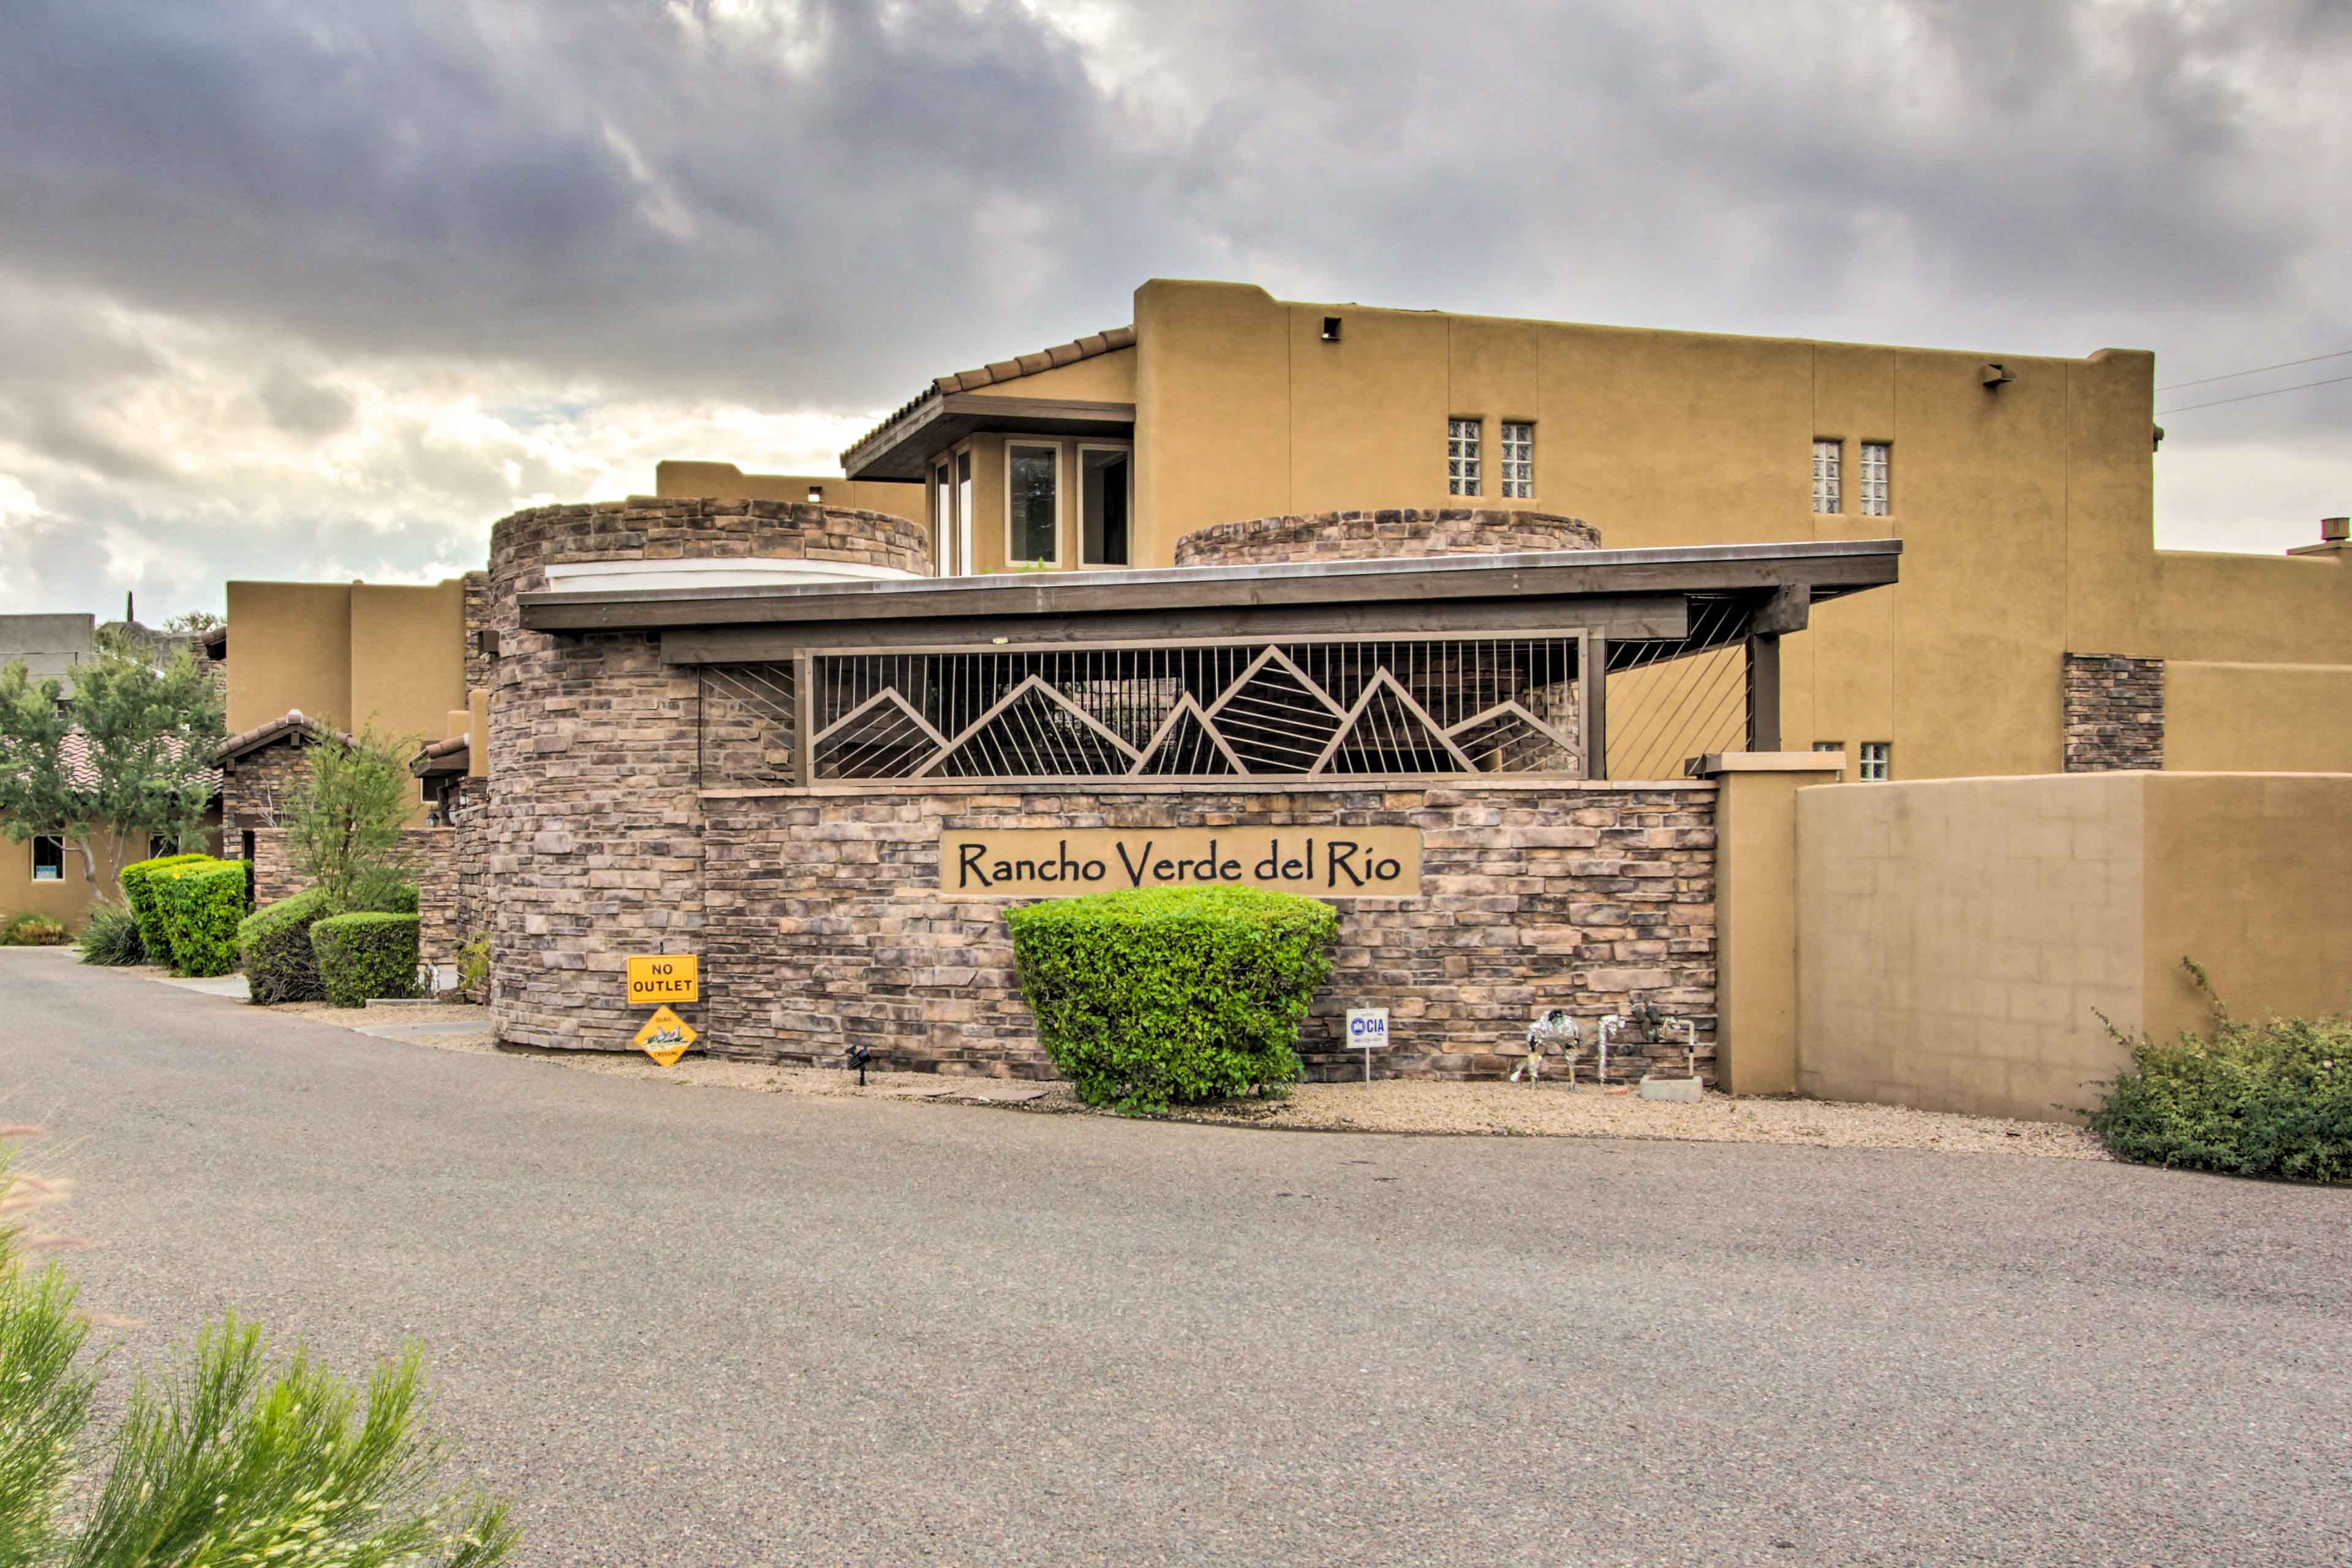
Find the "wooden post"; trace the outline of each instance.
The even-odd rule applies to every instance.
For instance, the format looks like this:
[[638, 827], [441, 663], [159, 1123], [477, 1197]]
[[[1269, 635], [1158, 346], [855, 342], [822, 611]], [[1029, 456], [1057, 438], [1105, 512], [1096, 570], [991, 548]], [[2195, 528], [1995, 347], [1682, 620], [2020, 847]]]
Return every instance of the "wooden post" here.
[[1583, 753], [1583, 777], [1594, 781], [1608, 777], [1606, 695], [1609, 639], [1605, 634], [1588, 632], [1581, 638], [1579, 672], [1579, 710], [1580, 739]]
[[1781, 749], [1780, 635], [1759, 634], [1747, 637], [1747, 749], [1751, 752], [1777, 752]]
[[803, 648], [793, 655], [793, 779], [796, 785], [804, 788], [814, 785], [814, 677], [813, 655]]

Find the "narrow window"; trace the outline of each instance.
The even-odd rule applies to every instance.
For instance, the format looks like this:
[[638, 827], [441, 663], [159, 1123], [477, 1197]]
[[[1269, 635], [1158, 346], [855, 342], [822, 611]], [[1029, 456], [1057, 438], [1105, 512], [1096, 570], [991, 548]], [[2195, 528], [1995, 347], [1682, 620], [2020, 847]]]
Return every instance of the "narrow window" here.
[[1532, 422], [1505, 420], [1501, 426], [1501, 495], [1510, 499], [1531, 499], [1534, 495], [1534, 426]]
[[1449, 493], [1457, 496], [1478, 496], [1481, 492], [1481, 420], [1475, 418], [1450, 418], [1448, 424], [1448, 466]]
[[148, 852], [149, 858], [161, 858], [173, 853], [177, 850], [175, 841], [168, 836], [158, 834], [150, 835]]
[[33, 836], [31, 879], [35, 881], [62, 880], [64, 876], [65, 844], [62, 836], [43, 834]]
[[955, 559], [955, 542], [953, 531], [952, 488], [950, 465], [944, 460], [936, 466], [934, 473], [934, 538], [935, 569], [941, 575], [958, 574], [961, 569]]
[[1889, 516], [1891, 446], [1883, 442], [1863, 442], [1860, 447], [1860, 510], [1864, 516]]
[[1842, 458], [1842, 441], [1817, 438], [1813, 445], [1813, 511], [1818, 514], [1836, 514], [1842, 510], [1841, 481]]
[[977, 573], [973, 546], [973, 482], [971, 452], [966, 450], [958, 454], [956, 459], [956, 501], [954, 516], [956, 571], [960, 574]]
[[1128, 566], [1130, 455], [1125, 448], [1084, 447], [1079, 448], [1082, 488], [1082, 563], [1087, 565]]
[[1860, 746], [1858, 777], [1864, 782], [1885, 782], [1891, 779], [1891, 742], [1864, 742]]
[[1057, 561], [1058, 492], [1058, 447], [1009, 446], [1007, 456], [1009, 557], [1013, 564], [1052, 563]]

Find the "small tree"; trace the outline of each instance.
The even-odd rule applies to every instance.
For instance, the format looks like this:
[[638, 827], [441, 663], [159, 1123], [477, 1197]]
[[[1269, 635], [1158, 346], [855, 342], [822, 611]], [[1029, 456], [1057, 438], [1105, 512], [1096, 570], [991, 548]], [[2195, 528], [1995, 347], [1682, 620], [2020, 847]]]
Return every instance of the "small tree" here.
[[418, 745], [413, 738], [386, 739], [369, 727], [352, 740], [326, 739], [308, 748], [308, 772], [282, 812], [289, 861], [309, 887], [319, 889], [331, 913], [388, 908], [401, 884], [412, 877], [415, 857], [402, 834], [409, 820], [414, 784], [404, 760]]
[[99, 882], [95, 835], [142, 841], [158, 836], [184, 846], [201, 837], [202, 819], [218, 785], [213, 755], [222, 736], [224, 716], [219, 687], [185, 652], [157, 664], [116, 638], [102, 637], [96, 658], [72, 669], [70, 699], [54, 679], [34, 682], [21, 660], [0, 668], [0, 831], [17, 843], [36, 834], [58, 835], [80, 856], [87, 879]]

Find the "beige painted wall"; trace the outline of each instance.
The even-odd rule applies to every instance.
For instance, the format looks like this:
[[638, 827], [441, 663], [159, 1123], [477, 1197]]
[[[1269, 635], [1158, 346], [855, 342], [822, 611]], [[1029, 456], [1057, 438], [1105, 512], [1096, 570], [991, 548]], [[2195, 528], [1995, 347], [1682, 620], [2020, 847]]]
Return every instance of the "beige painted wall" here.
[[2352, 773], [2352, 665], [2231, 663], [2172, 659], [2164, 666], [2166, 723], [2164, 765], [2168, 770]]
[[2241, 1013], [2342, 1007], [2352, 973], [2326, 914], [2352, 883], [2352, 838], [2326, 827], [2352, 810], [2352, 776], [2130, 773], [1819, 786], [1797, 794], [1798, 1089], [1810, 1096], [2041, 1120], [2068, 1120], [2126, 1059], [2100, 1020], [2166, 1033], [2201, 1021], [2201, 1007], [2177, 967], [2184, 953], [2204, 962]]
[[1129, 403], [1135, 401], [1136, 350], [1130, 347], [1021, 376], [1012, 381], [972, 389], [965, 395], [1020, 398], [1038, 397], [1092, 402]]
[[733, 463], [686, 460], [662, 460], [656, 467], [656, 495], [661, 499], [702, 499], [805, 502], [812, 486], [821, 490], [824, 504], [875, 511], [919, 521], [925, 518], [921, 485], [903, 481], [853, 480], [841, 477], [746, 473]]
[[352, 589], [349, 584], [308, 584], [232, 581], [226, 585], [226, 613], [231, 630], [226, 723], [231, 735], [281, 717], [292, 709], [340, 726], [349, 723], [352, 678]]
[[35, 881], [32, 877], [33, 843], [30, 839], [18, 844], [0, 836], [0, 920], [28, 911], [78, 929], [88, 914], [97, 893], [121, 898], [116, 879], [121, 866], [147, 858], [149, 846], [143, 837], [125, 840], [104, 837], [92, 846], [98, 858], [99, 888], [94, 890], [87, 879], [81, 857], [70, 847], [66, 850], [63, 879]]

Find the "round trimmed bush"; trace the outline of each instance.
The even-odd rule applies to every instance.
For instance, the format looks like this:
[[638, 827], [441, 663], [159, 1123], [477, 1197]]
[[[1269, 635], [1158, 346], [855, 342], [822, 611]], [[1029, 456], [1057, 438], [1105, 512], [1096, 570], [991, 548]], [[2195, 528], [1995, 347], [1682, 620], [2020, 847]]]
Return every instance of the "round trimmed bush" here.
[[259, 909], [240, 922], [237, 937], [240, 967], [247, 978], [251, 1002], [260, 1005], [323, 1000], [327, 997], [312, 938], [312, 926], [329, 912], [324, 892], [310, 889]]
[[1283, 1089], [1302, 1076], [1295, 1045], [1315, 994], [1328, 976], [1338, 915], [1331, 906], [1309, 898], [1254, 888], [1139, 889], [1050, 900], [1009, 910], [1019, 978], [1047, 1053], [1083, 1100], [1132, 1114], [1161, 1113], [1171, 1106]]
[[412, 914], [358, 912], [319, 919], [310, 927], [319, 972], [327, 999], [337, 1006], [356, 1007], [370, 999], [415, 996], [420, 918]]

